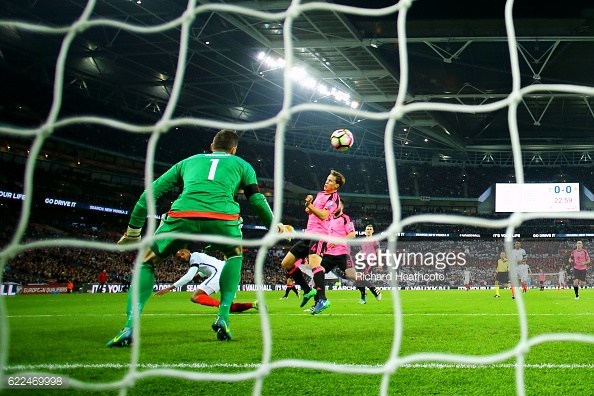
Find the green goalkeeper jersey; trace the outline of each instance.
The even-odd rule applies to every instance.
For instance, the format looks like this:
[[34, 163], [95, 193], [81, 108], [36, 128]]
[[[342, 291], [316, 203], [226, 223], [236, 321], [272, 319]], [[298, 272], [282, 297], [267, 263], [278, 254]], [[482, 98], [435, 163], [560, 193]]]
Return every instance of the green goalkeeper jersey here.
[[[239, 157], [223, 152], [216, 152], [208, 154], [199, 154], [188, 158], [176, 164], [160, 177], [153, 182], [153, 190], [155, 201], [163, 195], [178, 186], [184, 189], [172, 205], [168, 215], [172, 217], [195, 218], [206, 218], [224, 220], [233, 220], [238, 219], [240, 210], [239, 205], [234, 199], [239, 189], [245, 189], [248, 185], [251, 192], [258, 191], [249, 194], [248, 198], [250, 203], [264, 224], [269, 228], [272, 221], [272, 213], [264, 197], [257, 189], [257, 180], [255, 172], [251, 165]], [[139, 199], [131, 215], [130, 225], [134, 227], [142, 227], [147, 217], [146, 190]]]

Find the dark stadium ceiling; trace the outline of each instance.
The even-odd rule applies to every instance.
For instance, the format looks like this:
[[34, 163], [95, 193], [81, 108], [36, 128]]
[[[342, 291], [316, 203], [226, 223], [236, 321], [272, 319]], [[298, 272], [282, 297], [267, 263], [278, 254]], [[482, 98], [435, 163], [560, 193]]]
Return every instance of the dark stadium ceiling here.
[[[504, 19], [505, 1], [414, 0], [407, 16], [407, 40], [410, 69], [406, 103], [423, 102], [475, 105], [492, 103], [506, 97], [513, 88]], [[283, 20], [265, 20], [237, 13], [208, 11], [197, 14], [191, 30], [184, 83], [174, 117], [191, 117], [249, 123], [274, 117], [280, 111], [283, 99], [283, 67], [267, 66], [257, 54], [283, 58]], [[89, 28], [77, 34], [67, 55], [63, 115], [97, 114], [142, 124], [157, 122], [167, 104], [175, 75], [181, 31], [179, 27], [151, 35], [104, 26]], [[397, 13], [380, 17], [365, 17], [320, 10], [305, 11], [295, 22], [292, 33], [295, 64], [304, 67], [316, 83], [345, 92], [366, 111], [385, 112], [393, 108], [399, 86], [400, 63], [396, 25]], [[546, 83], [594, 86], [594, 3], [577, 1], [553, 2], [516, 0], [513, 7], [522, 87]], [[507, 108], [487, 113], [454, 113], [431, 111], [409, 113], [397, 123], [394, 142], [399, 158], [468, 164], [493, 163], [512, 165]], [[525, 164], [538, 163], [550, 165], [591, 163], [594, 152], [594, 99], [584, 94], [543, 92], [524, 96], [517, 113]], [[2, 105], [17, 98], [43, 121], [47, 117], [57, 57], [64, 34], [41, 34], [5, 24], [0, 27], [0, 68], [2, 72]], [[382, 157], [385, 122], [323, 112], [302, 112], [288, 122], [287, 144], [308, 150], [329, 151], [328, 135], [338, 127], [350, 128], [356, 136], [356, 155]], [[182, 15], [188, 4], [183, 0], [98, 0], [92, 11], [92, 19], [105, 18], [140, 26], [157, 26]], [[83, 0], [3, 0], [0, 5], [0, 21], [28, 21], [54, 27], [68, 26], [78, 19], [87, 3]], [[226, 3], [269, 12], [282, 12], [290, 5], [290, 1], [200, 1], [196, 4]], [[298, 85], [294, 86], [293, 103], [335, 103], [331, 97]], [[273, 143], [275, 128], [243, 132], [244, 138]], [[338, 4], [375, 8], [390, 6], [393, 1], [336, 0]], [[46, 94], [25, 98], [27, 84], [47, 86]], [[81, 108], [82, 99], [96, 103], [92, 108]]]

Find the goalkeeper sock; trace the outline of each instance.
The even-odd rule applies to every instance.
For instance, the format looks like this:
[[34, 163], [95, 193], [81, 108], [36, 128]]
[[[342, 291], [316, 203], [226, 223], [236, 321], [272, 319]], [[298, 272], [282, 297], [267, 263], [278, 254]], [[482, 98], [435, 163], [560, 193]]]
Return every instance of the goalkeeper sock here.
[[305, 294], [309, 293], [311, 289], [304, 276], [303, 273], [300, 268], [296, 265], [293, 268], [288, 271], [288, 273], [295, 281], [301, 288], [301, 289]]
[[[145, 304], [153, 292], [154, 280], [154, 268], [151, 264], [143, 262], [140, 267], [140, 270], [134, 275], [139, 277], [138, 288], [139, 286], [138, 307], [139, 316], [141, 314]], [[134, 287], [130, 287], [128, 292], [127, 301], [127, 321], [125, 327], [129, 328], [133, 327], [133, 299]]]
[[325, 289], [325, 273], [323, 267], [319, 266], [312, 270], [313, 274], [314, 286], [316, 288], [317, 292], [316, 296], [318, 300], [326, 300]]
[[226, 261], [220, 276], [220, 284], [221, 300], [218, 313], [224, 320], [228, 322], [229, 314], [241, 277], [241, 272], [243, 256], [244, 255], [240, 254], [229, 258]]
[[499, 290], [499, 286], [497, 285], [495, 285], [495, 291], [497, 296], [500, 295]]

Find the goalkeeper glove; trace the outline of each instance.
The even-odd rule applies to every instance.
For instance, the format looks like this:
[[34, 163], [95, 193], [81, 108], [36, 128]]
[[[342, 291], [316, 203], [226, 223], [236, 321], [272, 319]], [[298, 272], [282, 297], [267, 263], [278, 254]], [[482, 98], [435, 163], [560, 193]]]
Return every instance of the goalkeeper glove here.
[[[292, 233], [295, 231], [294, 228], [290, 225], [285, 225], [282, 223], [278, 223], [278, 225], [277, 226], [280, 233]], [[293, 238], [291, 237], [286, 237], [287, 242], [291, 242]]]
[[141, 240], [141, 235], [142, 228], [132, 228], [128, 226], [127, 230], [117, 243], [120, 244], [129, 244], [133, 243], [138, 242]]

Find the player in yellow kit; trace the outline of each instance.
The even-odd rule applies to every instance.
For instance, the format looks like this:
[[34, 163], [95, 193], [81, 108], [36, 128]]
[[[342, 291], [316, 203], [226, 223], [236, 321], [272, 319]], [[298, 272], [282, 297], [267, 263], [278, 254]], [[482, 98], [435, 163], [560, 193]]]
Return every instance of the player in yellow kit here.
[[[496, 293], [494, 297], [496, 298], [500, 298], [499, 283], [503, 283], [504, 287], [509, 287], [509, 263], [506, 257], [506, 253], [501, 251], [498, 261], [496, 272], [495, 289]], [[512, 286], [512, 298], [515, 299], [514, 290]]]

